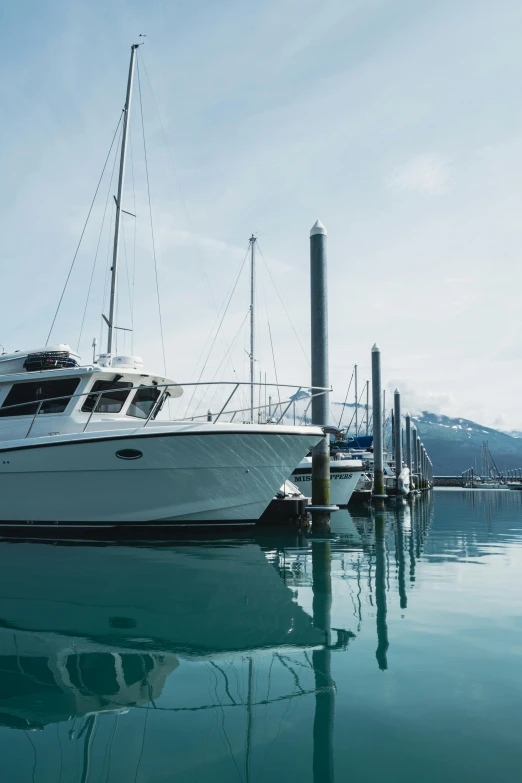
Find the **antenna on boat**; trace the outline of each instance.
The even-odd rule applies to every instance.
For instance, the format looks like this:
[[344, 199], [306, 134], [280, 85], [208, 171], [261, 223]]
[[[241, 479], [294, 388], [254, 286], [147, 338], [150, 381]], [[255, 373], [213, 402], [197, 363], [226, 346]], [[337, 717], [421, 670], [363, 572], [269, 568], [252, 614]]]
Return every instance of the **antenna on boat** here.
[[254, 310], [255, 298], [255, 250], [256, 238], [253, 233], [249, 240], [250, 246], [251, 270], [250, 279], [251, 285], [250, 320], [250, 382], [251, 386], [250, 401], [250, 421], [254, 424], [254, 396], [255, 354], [255, 314]]
[[118, 191], [116, 202], [116, 210], [112, 267], [109, 318], [104, 318], [108, 326], [107, 354], [111, 354], [113, 345], [113, 332], [115, 328], [115, 308], [117, 288], [117, 272], [122, 206], [122, 200], [124, 184], [125, 168], [129, 123], [136, 52], [140, 44], [132, 44], [124, 112], [119, 172]]

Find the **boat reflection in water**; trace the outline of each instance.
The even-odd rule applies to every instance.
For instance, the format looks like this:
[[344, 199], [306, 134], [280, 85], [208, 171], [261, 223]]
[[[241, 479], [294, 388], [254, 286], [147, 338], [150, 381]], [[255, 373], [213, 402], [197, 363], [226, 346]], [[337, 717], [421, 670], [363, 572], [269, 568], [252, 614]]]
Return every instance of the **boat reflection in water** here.
[[[405, 554], [409, 554], [410, 582], [415, 579], [415, 561], [420, 557], [429, 522], [430, 505], [420, 503], [353, 520], [347, 511], [339, 512], [333, 537], [321, 540], [292, 534], [258, 532], [239, 541], [184, 541], [163, 546], [67, 546], [38, 543], [0, 542], [0, 748], [13, 781], [16, 769], [33, 764], [39, 781], [56, 780], [58, 755], [63, 780], [134, 780], [163, 780], [167, 765], [173, 780], [191, 780], [196, 769], [202, 780], [270, 780], [292, 749], [292, 775], [325, 783], [334, 780], [336, 687], [332, 673], [332, 658], [355, 645], [364, 620], [361, 600], [345, 623], [332, 622], [332, 567], [338, 578], [350, 557], [360, 596], [363, 583], [375, 608], [376, 660], [381, 671], [388, 668], [387, 594], [390, 577], [388, 549], [395, 542], [400, 607], [407, 605]], [[7, 729], [21, 729], [22, 744], [8, 740]], [[297, 714], [310, 728], [306, 737], [295, 727]], [[28, 738], [35, 753], [28, 757]], [[277, 742], [284, 730], [286, 743]]]

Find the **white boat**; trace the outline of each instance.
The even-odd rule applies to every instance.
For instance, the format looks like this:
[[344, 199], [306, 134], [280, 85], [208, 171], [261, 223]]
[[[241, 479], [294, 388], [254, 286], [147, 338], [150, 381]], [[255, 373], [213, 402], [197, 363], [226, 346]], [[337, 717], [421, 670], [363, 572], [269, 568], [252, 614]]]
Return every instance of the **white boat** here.
[[111, 278], [110, 308], [107, 322], [107, 352], [87, 366], [79, 366], [79, 357], [65, 344], [0, 356], [0, 523], [111, 524], [184, 521], [215, 522], [258, 519], [295, 467], [323, 435], [322, 428], [192, 421], [167, 421], [157, 417], [167, 399], [183, 395], [183, 387], [161, 374], [145, 370], [139, 357], [118, 355], [114, 350], [116, 323], [119, 243], [126, 156], [136, 45], [132, 47], [123, 122]]
[[45, 350], [1, 357], [0, 374], [5, 367], [9, 373], [0, 376], [0, 521], [101, 524], [177, 521], [214, 521], [257, 520], [296, 465], [323, 436], [321, 428], [160, 420], [156, 418], [168, 396], [179, 397], [183, 391], [179, 385], [155, 373], [145, 372], [138, 357], [104, 357], [103, 364], [11, 373], [32, 360], [35, 354], [73, 358], [66, 345]]
[[[398, 489], [400, 495], [406, 496], [410, 493], [412, 489], [410, 472], [407, 466], [403, 465], [400, 473], [398, 483], [395, 474], [394, 464], [385, 458], [383, 464], [385, 489], [389, 489], [393, 493]], [[361, 476], [355, 489], [356, 493], [368, 493], [367, 479], [373, 475], [373, 465], [374, 457], [373, 452], [362, 449], [354, 449], [341, 452], [343, 459], [349, 459], [360, 461], [368, 472]]]
[[405, 497], [409, 495], [411, 491], [410, 472], [407, 466], [403, 466], [399, 474], [398, 479], [395, 478], [385, 477], [385, 485], [391, 489], [397, 489], [399, 494]]
[[[330, 459], [330, 502], [335, 505], [342, 506], [347, 506], [358, 483], [365, 470], [364, 463], [360, 460], [340, 458]], [[312, 457], [306, 456], [299, 464], [291, 476], [291, 481], [306, 495], [311, 494], [312, 478]]]

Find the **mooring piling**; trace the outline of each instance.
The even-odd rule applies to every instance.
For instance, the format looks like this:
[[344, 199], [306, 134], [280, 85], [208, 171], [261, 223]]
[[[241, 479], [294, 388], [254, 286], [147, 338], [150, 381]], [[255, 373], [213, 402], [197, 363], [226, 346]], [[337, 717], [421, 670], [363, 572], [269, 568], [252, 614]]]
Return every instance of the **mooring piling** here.
[[427, 474], [427, 466], [426, 451], [423, 443], [421, 441], [421, 451], [422, 473], [423, 477], [422, 486], [423, 490], [427, 488], [428, 475]]
[[396, 491], [399, 492], [399, 478], [402, 468], [402, 446], [401, 423], [401, 411], [400, 392], [396, 389], [394, 393], [394, 455], [396, 479]]
[[414, 483], [415, 489], [418, 489], [418, 468], [417, 445], [417, 430], [415, 425], [411, 425], [411, 436], [412, 458], [412, 474], [414, 478]]
[[[327, 230], [318, 219], [310, 231], [311, 321], [311, 364], [312, 386], [327, 388], [329, 384], [328, 359], [328, 319], [327, 296]], [[324, 438], [312, 449], [312, 526], [317, 529], [330, 529], [330, 468], [329, 435], [325, 434]], [[312, 397], [312, 421], [314, 425], [324, 426], [328, 424], [328, 393]]]
[[408, 468], [410, 472], [410, 480], [411, 482], [412, 470], [412, 463], [411, 440], [411, 417], [409, 411], [405, 417], [405, 431], [406, 453], [406, 463]]
[[380, 350], [376, 343], [374, 344], [371, 355], [372, 371], [372, 395], [373, 417], [373, 454], [374, 458], [373, 467], [373, 499], [382, 499], [386, 497], [384, 483], [383, 456], [383, 429], [381, 429], [382, 409], [381, 382], [381, 359]]
[[417, 445], [417, 464], [419, 479], [419, 489], [421, 490], [423, 487], [423, 470], [422, 457], [420, 436], [417, 433], [416, 447]]

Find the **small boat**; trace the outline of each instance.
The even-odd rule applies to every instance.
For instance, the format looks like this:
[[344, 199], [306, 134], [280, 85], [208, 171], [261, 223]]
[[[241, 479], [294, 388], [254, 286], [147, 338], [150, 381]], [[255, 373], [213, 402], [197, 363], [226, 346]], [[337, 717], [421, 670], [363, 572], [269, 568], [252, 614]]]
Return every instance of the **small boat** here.
[[509, 482], [508, 481], [507, 486], [510, 490], [521, 491], [522, 491], [522, 482], [515, 483], [513, 482]]
[[[330, 461], [330, 502], [341, 507], [347, 506], [358, 483], [365, 470], [365, 465], [361, 460], [346, 458], [345, 455], [335, 454]], [[311, 494], [312, 478], [312, 457], [307, 455], [299, 464], [291, 476], [291, 481], [297, 485], [305, 495]]]

